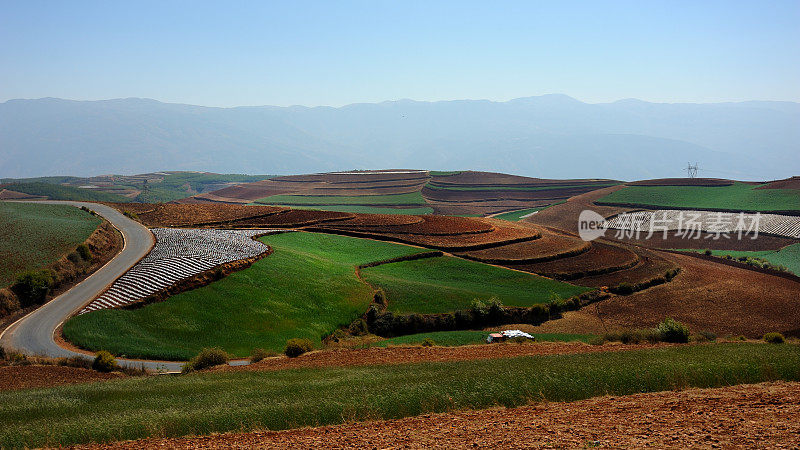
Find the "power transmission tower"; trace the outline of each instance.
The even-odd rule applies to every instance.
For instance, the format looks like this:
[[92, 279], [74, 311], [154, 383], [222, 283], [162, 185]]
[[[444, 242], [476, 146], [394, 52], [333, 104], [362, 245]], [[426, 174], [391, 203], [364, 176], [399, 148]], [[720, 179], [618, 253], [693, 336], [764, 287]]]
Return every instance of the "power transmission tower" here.
[[696, 178], [698, 170], [698, 166], [696, 162], [694, 166], [690, 164], [692, 163], [687, 163], [687, 173], [689, 178]]

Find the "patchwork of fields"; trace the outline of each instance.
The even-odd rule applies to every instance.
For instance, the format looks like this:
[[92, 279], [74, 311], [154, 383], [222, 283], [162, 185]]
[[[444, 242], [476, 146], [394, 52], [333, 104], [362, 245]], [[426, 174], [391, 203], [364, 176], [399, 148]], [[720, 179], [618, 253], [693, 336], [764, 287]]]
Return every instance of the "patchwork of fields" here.
[[[131, 310], [100, 310], [74, 317], [64, 325], [64, 334], [71, 342], [88, 349], [106, 349], [122, 356], [186, 360], [204, 347], [220, 346], [236, 356], [247, 356], [255, 347], [280, 351], [288, 338], [303, 337], [318, 342], [339, 326], [347, 325], [365, 313], [372, 298], [373, 288], [357, 276], [355, 266], [427, 252], [425, 249], [371, 240], [326, 234], [295, 232], [262, 237], [261, 241], [273, 248], [273, 254], [250, 267], [204, 287], [179, 294], [166, 301]], [[362, 269], [361, 276], [368, 282], [386, 290], [390, 308], [414, 313], [445, 312], [468, 308], [473, 300], [496, 298], [508, 305], [528, 306], [549, 301], [552, 294], [565, 298], [588, 290], [529, 274], [448, 257], [439, 257], [390, 264]], [[493, 282], [487, 285], [485, 277], [492, 277]]]

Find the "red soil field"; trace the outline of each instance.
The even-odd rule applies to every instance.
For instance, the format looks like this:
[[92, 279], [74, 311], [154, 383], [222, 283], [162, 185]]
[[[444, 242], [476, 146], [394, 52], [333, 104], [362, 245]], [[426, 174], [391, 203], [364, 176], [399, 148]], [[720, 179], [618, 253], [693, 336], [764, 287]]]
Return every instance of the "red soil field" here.
[[578, 234], [578, 219], [582, 210], [589, 209], [595, 211], [604, 217], [608, 217], [613, 215], [632, 210], [631, 208], [626, 208], [594, 205], [594, 201], [624, 187], [622, 186], [611, 186], [613, 187], [604, 188], [578, 195], [569, 199], [564, 203], [552, 206], [539, 212], [538, 213], [523, 220], [523, 221], [556, 228], [573, 233]]
[[125, 211], [131, 211], [136, 213], [143, 224], [153, 227], [167, 227], [198, 226], [216, 224], [221, 224], [241, 219], [272, 215], [285, 210], [283, 208], [268, 206], [250, 206], [218, 204], [114, 204], [116, 208]]
[[52, 365], [29, 365], [25, 366], [6, 366], [0, 367], [0, 391], [4, 391], [50, 387], [67, 384], [85, 383], [119, 378], [123, 375], [116, 373], [102, 373], [89, 369]]
[[796, 447], [800, 426], [795, 419], [800, 413], [800, 383], [775, 382], [706, 389], [691, 389], [614, 397], [606, 396], [571, 402], [544, 402], [522, 407], [459, 411], [390, 420], [383, 420], [281, 431], [262, 431], [181, 438], [157, 438], [103, 445], [91, 448], [161, 449], [232, 448], [488, 448], [581, 448], [592, 447], [615, 448], [751, 448], [766, 446], [789, 448]]
[[782, 180], [778, 180], [770, 182], [763, 186], [756, 188], [757, 189], [793, 189], [800, 190], [800, 176], [797, 176]]
[[608, 273], [629, 268], [636, 264], [640, 260], [637, 254], [620, 246], [594, 241], [589, 251], [577, 255], [544, 262], [526, 264], [522, 266], [514, 265], [513, 268], [526, 271], [561, 280], [569, 280], [604, 273]]
[[528, 190], [459, 190], [423, 188], [422, 193], [425, 198], [440, 202], [469, 202], [502, 201], [512, 200], [529, 202], [549, 200], [553, 202], [562, 200], [572, 196], [596, 189], [596, 187], [584, 187], [564, 188], [556, 189]]
[[336, 223], [336, 227], [347, 228], [369, 228], [369, 229], [385, 227], [395, 227], [421, 223], [425, 220], [422, 216], [406, 215], [378, 214], [364, 214], [362, 213], [351, 219], [341, 221]]
[[722, 336], [744, 335], [753, 338], [759, 338], [766, 332], [775, 331], [794, 336], [800, 336], [800, 309], [797, 304], [800, 297], [800, 282], [737, 267], [677, 254], [662, 253], [663, 257], [682, 268], [681, 273], [668, 283], [626, 296], [615, 296], [575, 313], [600, 317], [608, 328], [645, 327], [654, 326], [666, 317], [671, 317], [686, 323], [692, 331], [710, 330]]
[[[393, 221], [391, 226], [384, 229], [376, 225], [371, 227], [372, 231], [377, 232], [386, 232], [396, 234], [439, 236], [461, 235], [479, 233], [487, 233], [493, 231], [494, 227], [492, 224], [473, 218], [426, 215], [424, 216], [416, 216], [424, 219], [421, 221], [415, 221], [405, 225], [398, 225]], [[327, 225], [339, 229], [348, 229], [347, 223], [336, 223]]]
[[299, 227], [327, 222], [351, 219], [357, 216], [355, 214], [340, 212], [291, 209], [285, 209], [280, 214], [276, 214], [264, 217], [255, 217], [246, 219], [238, 220], [229, 224], [230, 226], [235, 227], [266, 228], [273, 227]]
[[579, 179], [561, 180], [535, 178], [499, 173], [475, 171], [464, 171], [457, 174], [441, 176], [432, 176], [431, 182], [440, 185], [482, 186], [505, 185], [526, 186], [567, 185], [601, 183], [606, 183], [614, 180]]
[[667, 271], [681, 267], [670, 259], [665, 258], [663, 253], [659, 253], [645, 248], [631, 246], [627, 248], [638, 256], [638, 260], [636, 264], [629, 268], [605, 274], [584, 277], [571, 281], [574, 284], [592, 287], [596, 287], [607, 286], [612, 287], [624, 282], [635, 284], [648, 282], [656, 278], [663, 277]]
[[732, 180], [712, 178], [666, 178], [660, 179], [643, 180], [627, 183], [626, 184], [630, 186], [726, 186], [734, 184]]
[[361, 174], [339, 173], [330, 173], [283, 176], [271, 179], [279, 182], [305, 183], [310, 182], [339, 183], [366, 183], [396, 181], [423, 180], [427, 180], [429, 177], [427, 172], [417, 172], [413, 173], [367, 173]]
[[552, 260], [588, 252], [592, 245], [579, 239], [569, 236], [549, 231], [543, 231], [539, 239], [516, 243], [462, 253], [458, 255], [466, 258], [488, 263], [497, 264], [523, 264], [533, 262]]

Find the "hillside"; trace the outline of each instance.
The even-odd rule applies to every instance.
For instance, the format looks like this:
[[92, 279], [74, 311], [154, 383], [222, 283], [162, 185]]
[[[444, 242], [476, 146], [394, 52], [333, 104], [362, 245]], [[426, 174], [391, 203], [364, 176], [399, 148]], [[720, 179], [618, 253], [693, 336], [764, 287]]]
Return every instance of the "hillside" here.
[[[701, 168], [745, 180], [792, 176], [800, 172], [800, 163], [795, 156], [800, 135], [800, 104], [783, 102], [756, 102], [705, 104], [661, 104], [630, 100], [601, 104], [587, 104], [561, 94], [497, 102], [474, 100], [433, 102], [399, 101], [331, 107], [256, 107], [214, 108], [166, 103], [144, 99], [121, 99], [101, 101], [74, 101], [57, 99], [13, 100], [0, 104], [0, 146], [5, 150], [0, 162], [0, 176], [36, 176], [69, 173], [85, 176], [95, 173], [147, 173], [167, 167], [183, 170], [215, 170], [234, 173], [300, 173], [380, 167], [466, 168], [512, 172], [530, 176], [558, 178], [598, 177], [621, 179], [636, 179], [679, 176], [686, 161], [699, 162]], [[758, 154], [758, 170], [754, 170], [751, 157]]]

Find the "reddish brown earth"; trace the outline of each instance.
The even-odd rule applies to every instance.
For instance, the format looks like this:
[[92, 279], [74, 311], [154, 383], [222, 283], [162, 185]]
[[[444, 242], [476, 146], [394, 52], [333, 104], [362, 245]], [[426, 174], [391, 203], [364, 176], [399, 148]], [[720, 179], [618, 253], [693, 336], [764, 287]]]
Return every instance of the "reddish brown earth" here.
[[778, 180], [770, 182], [763, 186], [756, 188], [757, 189], [795, 189], [800, 190], [800, 176], [797, 176], [782, 180]]
[[288, 209], [270, 206], [252, 206], [221, 204], [155, 204], [125, 203], [123, 204], [109, 204], [119, 210], [132, 212], [137, 215], [142, 223], [148, 226], [159, 226], [170, 227], [193, 226], [220, 224], [248, 218], [270, 216]]
[[[799, 242], [800, 240], [783, 237], [760, 234], [756, 240], [747, 238], [740, 240], [733, 234], [730, 239], [721, 238], [716, 240], [712, 239], [713, 235], [706, 233], [702, 234], [699, 239], [691, 239], [683, 238], [674, 231], [668, 232], [665, 240], [663, 232], [653, 234], [650, 239], [646, 239], [647, 233], [643, 233], [638, 239], [633, 236], [618, 239], [628, 243], [654, 248], [669, 249], [702, 249], [725, 250], [744, 250], [748, 251], [777, 250], [788, 245]], [[616, 235], [615, 230], [608, 230], [605, 237], [614, 239]]]
[[[682, 255], [662, 253], [663, 258], [681, 266], [682, 270], [672, 281], [628, 296], [616, 296], [580, 310], [575, 314], [588, 316], [585, 321], [593, 328], [598, 316], [608, 328], [637, 328], [654, 326], [666, 317], [672, 317], [687, 324], [694, 331], [709, 330], [723, 336], [740, 334], [757, 339], [770, 330], [794, 336], [800, 336], [800, 282], [766, 274]], [[575, 323], [574, 333], [582, 331], [579, 323]]]
[[6, 366], [0, 367], [0, 391], [49, 387], [67, 384], [85, 383], [119, 378], [124, 375], [116, 373], [102, 373], [89, 369], [52, 365], [29, 365], [27, 366]]
[[456, 347], [430, 347], [404, 346], [381, 348], [368, 348], [364, 349], [336, 348], [304, 354], [296, 358], [278, 357], [266, 359], [251, 365], [234, 367], [228, 366], [211, 369], [215, 371], [272, 371], [301, 368], [311, 368], [353, 366], [363, 366], [431, 362], [460, 361], [563, 354], [594, 353], [616, 351], [625, 351], [670, 346], [674, 344], [648, 344], [626, 345], [615, 343], [594, 346], [578, 342], [571, 343], [553, 342], [538, 342], [534, 343], [507, 343], [479, 345], [471, 345]]
[[639, 256], [634, 252], [620, 246], [601, 242], [593, 241], [588, 251], [577, 255], [544, 262], [526, 264], [522, 266], [515, 265], [514, 268], [527, 271], [562, 280], [570, 280], [590, 275], [627, 269], [639, 262]]
[[44, 199], [47, 197], [39, 196], [35, 196], [28, 194], [0, 188], [0, 200], [23, 200], [21, 199], [30, 200], [37, 200]]
[[274, 432], [266, 431], [171, 439], [152, 439], [111, 444], [102, 448], [287, 448], [579, 448], [593, 447], [614, 448], [744, 448], [765, 447], [798, 448], [800, 433], [800, 383], [774, 382], [709, 389], [691, 389], [616, 397], [607, 396], [572, 402], [544, 402], [530, 406], [432, 414], [396, 420], [385, 420]]
[[499, 264], [521, 263], [550, 260], [583, 253], [591, 249], [591, 244], [574, 237], [548, 230], [541, 230], [541, 237], [533, 240], [466, 252], [458, 255], [484, 262]]
[[608, 217], [623, 212], [630, 211], [632, 208], [625, 208], [609, 206], [601, 206], [593, 204], [595, 201], [615, 191], [623, 188], [625, 186], [614, 186], [600, 189], [572, 197], [565, 202], [545, 209], [523, 220], [523, 221], [555, 228], [576, 234], [578, 233], [578, 221], [581, 211], [588, 209], [596, 212], [604, 217]]

